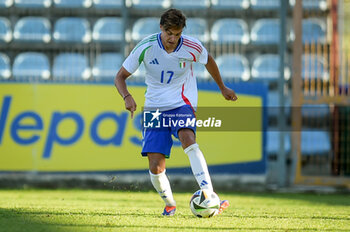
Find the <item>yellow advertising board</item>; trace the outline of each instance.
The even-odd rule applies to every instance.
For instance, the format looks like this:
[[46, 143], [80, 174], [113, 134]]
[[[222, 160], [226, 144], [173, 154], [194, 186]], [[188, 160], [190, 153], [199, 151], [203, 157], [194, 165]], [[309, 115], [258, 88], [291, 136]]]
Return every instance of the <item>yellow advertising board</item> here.
[[[129, 90], [136, 100], [138, 107], [135, 119], [131, 119], [129, 112], [125, 110], [123, 101], [113, 85], [74, 84], [20, 83], [1, 83], [0, 88], [0, 171], [78, 172], [139, 170], [148, 168], [148, 160], [140, 156], [142, 140], [140, 120], [142, 107], [144, 100], [145, 86], [130, 86]], [[221, 132], [203, 132], [197, 132], [197, 141], [206, 158], [209, 165], [217, 165], [258, 161], [263, 159], [262, 131], [238, 132], [229, 131]], [[199, 93], [199, 106], [251, 106], [255, 107], [263, 106], [261, 97], [242, 94], [236, 103], [226, 101], [219, 92], [202, 90]], [[189, 166], [189, 162], [178, 141], [172, 149], [171, 157], [167, 162], [167, 168], [185, 167]]]

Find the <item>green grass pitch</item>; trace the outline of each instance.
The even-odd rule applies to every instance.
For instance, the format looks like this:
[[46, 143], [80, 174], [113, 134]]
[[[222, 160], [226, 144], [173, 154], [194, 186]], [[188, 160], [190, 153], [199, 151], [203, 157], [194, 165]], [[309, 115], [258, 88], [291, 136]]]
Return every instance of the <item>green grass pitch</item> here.
[[207, 219], [196, 218], [190, 211], [189, 206], [190, 193], [174, 193], [178, 206], [176, 215], [172, 217], [162, 217], [161, 213], [164, 206], [163, 202], [155, 192], [136, 192], [89, 190], [0, 190], [0, 231], [12, 232], [17, 231], [73, 232], [80, 231], [168, 231], [257, 231], [350, 231], [350, 196], [338, 194], [327, 195], [311, 194], [253, 193], [219, 193], [220, 198], [230, 200], [231, 206], [221, 215]]

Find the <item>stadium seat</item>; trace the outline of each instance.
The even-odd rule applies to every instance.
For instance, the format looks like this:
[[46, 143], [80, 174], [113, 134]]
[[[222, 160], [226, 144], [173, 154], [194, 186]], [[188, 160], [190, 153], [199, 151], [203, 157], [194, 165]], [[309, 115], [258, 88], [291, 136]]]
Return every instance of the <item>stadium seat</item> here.
[[315, 42], [322, 43], [322, 44], [326, 42], [326, 26], [325, 22], [320, 19], [314, 18], [310, 18], [308, 19], [304, 19], [302, 22], [302, 39], [303, 43], [310, 43]]
[[209, 8], [210, 6], [210, 0], [198, 0], [194, 1], [184, 0], [172, 0], [173, 7], [178, 9], [185, 10], [204, 10]]
[[278, 10], [280, 7], [280, 0], [251, 0], [250, 5], [253, 10]]
[[239, 19], [235, 19], [228, 18], [224, 19], [220, 19], [214, 22], [211, 32], [211, 38], [214, 43], [219, 44], [227, 44], [229, 43], [234, 44], [232, 43], [248, 44], [249, 42], [249, 35], [247, 23], [243, 20]]
[[211, 0], [211, 8], [215, 10], [243, 10], [248, 9], [250, 4], [249, 1], [250, 0]]
[[329, 117], [331, 112], [330, 109], [329, 105], [325, 104], [313, 104], [311, 105], [307, 104], [303, 104], [302, 109], [302, 116], [310, 120], [310, 119], [317, 118], [324, 118]]
[[314, 55], [303, 55], [302, 58], [302, 78], [305, 79], [314, 79], [319, 78], [324, 81], [328, 81], [329, 79], [329, 73], [325, 65], [326, 65], [326, 61], [323, 57]]
[[199, 40], [204, 43], [210, 42], [209, 41], [209, 34], [207, 22], [205, 19], [199, 18], [188, 18], [186, 22], [186, 26], [183, 31], [183, 34], [191, 36], [198, 39]]
[[[323, 11], [327, 10], [327, 0], [303, 0], [302, 3], [302, 5], [303, 9], [308, 10], [312, 10]], [[289, 0], [291, 7], [294, 7], [295, 3], [296, 0]]]
[[171, 0], [131, 0], [132, 4], [132, 7], [136, 9], [164, 9], [169, 8], [171, 4]]
[[13, 4], [13, 0], [0, 0], [0, 8], [8, 8], [12, 6]]
[[55, 23], [53, 36], [55, 41], [57, 42], [72, 43], [89, 43], [91, 40], [91, 35], [90, 26], [89, 22], [85, 19], [76, 17], [66, 17], [58, 20]]
[[279, 19], [258, 19], [254, 24], [251, 31], [251, 42], [255, 44], [263, 45], [278, 44], [280, 39], [280, 24]]
[[221, 75], [224, 80], [237, 81], [247, 81], [250, 77], [250, 73], [248, 60], [243, 56], [238, 54], [226, 54], [216, 58], [216, 61], [220, 71]]
[[[329, 116], [330, 112], [329, 106], [325, 104], [312, 104], [314, 105], [303, 104], [301, 108], [301, 111], [302, 117], [306, 118], [309, 120], [311, 120], [315, 118], [325, 118]], [[267, 112], [269, 117], [277, 117], [279, 114], [279, 105], [280, 107], [279, 99], [279, 95], [278, 91], [269, 91], [267, 97], [267, 108], [268, 112]], [[292, 101], [291, 96], [285, 96], [285, 113], [286, 117], [291, 115], [291, 111]]]
[[51, 40], [51, 25], [48, 19], [43, 17], [24, 17], [17, 21], [16, 26], [15, 24], [13, 36], [15, 41], [24, 42], [32, 42], [49, 43]]
[[49, 8], [51, 5], [52, 4], [52, 0], [15, 0], [14, 3], [15, 3], [15, 7], [20, 8]]
[[39, 78], [45, 80], [46, 80], [50, 78], [50, 65], [47, 56], [42, 53], [32, 52], [26, 52], [20, 54], [15, 57], [12, 70], [13, 76], [16, 80], [27, 80], [30, 78]]
[[5, 54], [4, 53], [0, 53], [0, 78], [3, 79], [7, 79], [11, 77], [10, 61], [9, 57]]
[[112, 9], [121, 9], [123, 6], [123, 2], [121, 2], [125, 0], [93, 0], [93, 4], [96, 9], [101, 9], [105, 10]]
[[53, 0], [56, 8], [89, 8], [92, 4], [92, 0]]
[[52, 73], [54, 79], [61, 79], [65, 80], [69, 79], [84, 80], [89, 79], [91, 76], [91, 69], [90, 69], [87, 57], [82, 54], [74, 53], [63, 53], [58, 55], [54, 58], [53, 69]]
[[[279, 69], [280, 63], [280, 59], [279, 55], [275, 54], [265, 54], [257, 57], [253, 62], [252, 69], [251, 73], [252, 79], [256, 80], [269, 81], [276, 81], [279, 79], [280, 73]], [[285, 77], [287, 81], [290, 77], [290, 69], [286, 66], [284, 71]]]
[[113, 82], [114, 79], [123, 62], [123, 55], [119, 53], [102, 53], [96, 57], [95, 63], [93, 67], [92, 72], [94, 79], [101, 81], [108, 81]]
[[197, 63], [193, 63], [193, 71], [195, 76], [198, 80], [199, 81], [206, 81], [210, 80], [210, 75], [203, 64]]
[[93, 31], [92, 37], [95, 42], [106, 43], [117, 43], [122, 41], [124, 36], [123, 26], [123, 22], [121, 18], [111, 17], [105, 17], [97, 20], [94, 26]]
[[10, 21], [6, 18], [4, 17], [0, 17], [0, 44], [3, 43], [7, 43], [11, 41], [12, 39], [12, 34]]
[[[268, 130], [266, 133], [267, 138], [266, 145], [266, 150], [267, 154], [279, 154], [280, 150], [279, 149], [280, 143], [279, 145], [280, 139], [280, 138], [282, 135], [281, 131], [278, 131], [277, 129], [275, 130]], [[286, 132], [284, 132], [284, 148], [285, 152], [289, 153], [291, 150], [291, 140], [290, 133]]]
[[141, 18], [136, 21], [133, 26], [132, 31], [131, 37], [133, 41], [139, 41], [149, 35], [160, 32], [160, 25], [159, 18], [147, 17], [145, 18]]
[[327, 131], [316, 130], [314, 129], [306, 130], [304, 127], [301, 133], [301, 151], [302, 155], [325, 155], [331, 151], [331, 142], [329, 134]]
[[[277, 91], [269, 91], [267, 97], [267, 113], [269, 118], [274, 117], [272, 118], [276, 118], [279, 116], [280, 112], [279, 112], [281, 104], [280, 103], [279, 97], [279, 92]], [[291, 100], [292, 100], [290, 96], [285, 96], [284, 101], [284, 108], [285, 116], [289, 116], [291, 112]]]

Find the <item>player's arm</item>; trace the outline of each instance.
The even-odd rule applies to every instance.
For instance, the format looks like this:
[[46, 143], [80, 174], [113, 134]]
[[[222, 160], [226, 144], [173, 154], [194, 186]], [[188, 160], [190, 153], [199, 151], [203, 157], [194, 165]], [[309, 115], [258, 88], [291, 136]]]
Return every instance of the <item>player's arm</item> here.
[[220, 89], [222, 94], [225, 98], [227, 100], [237, 101], [237, 97], [234, 91], [231, 89], [225, 86], [224, 82], [223, 82], [217, 65], [215, 61], [211, 55], [209, 53], [208, 56], [208, 61], [206, 65], [205, 66], [208, 71], [217, 84]]
[[126, 80], [131, 74], [123, 67], [121, 67], [117, 74], [114, 82], [117, 89], [119, 93], [123, 98], [125, 103], [125, 108], [131, 112], [131, 118], [133, 118], [133, 114], [136, 109], [137, 106], [135, 101], [133, 97], [129, 92], [127, 88], [126, 81]]

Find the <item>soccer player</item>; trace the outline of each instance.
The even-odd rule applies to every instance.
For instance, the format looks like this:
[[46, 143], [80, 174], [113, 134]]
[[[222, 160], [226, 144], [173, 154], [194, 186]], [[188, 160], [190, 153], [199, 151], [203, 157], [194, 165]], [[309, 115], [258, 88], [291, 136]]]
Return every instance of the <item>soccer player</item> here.
[[[125, 102], [126, 109], [130, 111], [132, 119], [137, 106], [132, 94], [127, 89], [126, 80], [139, 66], [143, 61], [146, 71], [145, 82], [147, 86], [147, 91], [145, 95], [145, 108], [162, 109], [161, 113], [156, 112], [153, 116], [157, 117], [161, 114], [166, 115], [184, 115], [189, 118], [195, 118], [194, 112], [197, 106], [197, 88], [196, 79], [193, 74], [192, 63], [198, 62], [204, 65], [219, 87], [224, 98], [231, 101], [237, 101], [237, 96], [233, 90], [225, 86], [220, 75], [217, 65], [213, 58], [197, 39], [181, 34], [186, 24], [186, 18], [180, 10], [174, 9], [169, 9], [160, 16], [160, 33], [150, 35], [139, 42], [123, 63], [115, 78], [115, 86]], [[161, 130], [143, 129], [143, 138], [142, 155], [148, 157], [150, 178], [154, 187], [166, 204], [163, 215], [170, 216], [175, 214], [176, 207], [169, 181], [166, 175], [165, 162], [169, 157], [173, 141], [171, 135], [179, 139], [186, 154], [188, 155], [193, 173], [200, 188], [213, 191], [212, 184], [205, 159], [197, 143], [195, 134], [196, 128], [190, 125], [181, 127], [177, 126]], [[226, 200], [221, 202], [220, 213], [230, 205]]]

